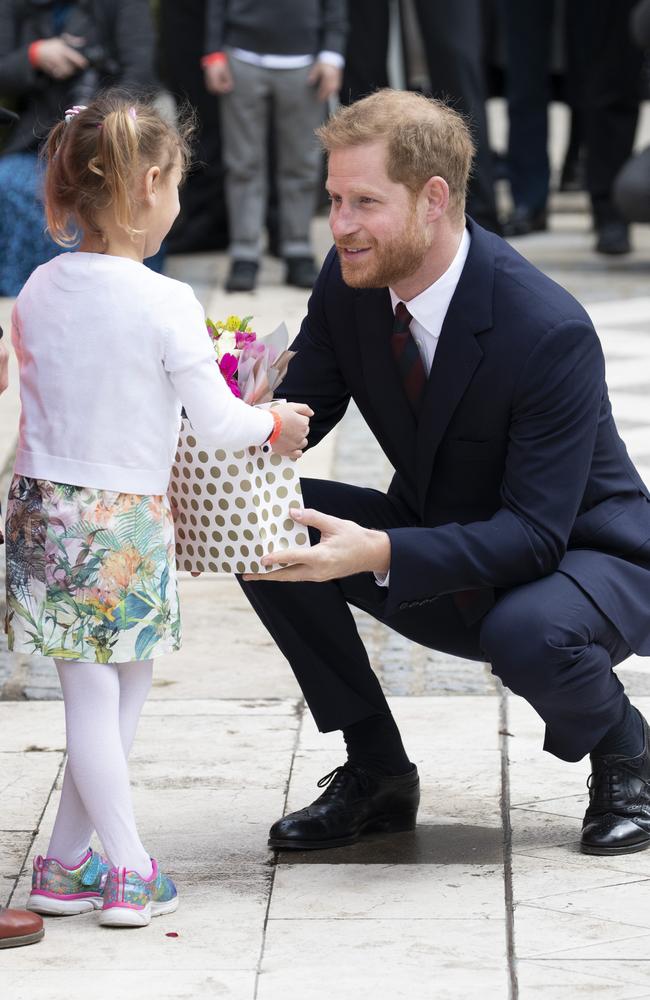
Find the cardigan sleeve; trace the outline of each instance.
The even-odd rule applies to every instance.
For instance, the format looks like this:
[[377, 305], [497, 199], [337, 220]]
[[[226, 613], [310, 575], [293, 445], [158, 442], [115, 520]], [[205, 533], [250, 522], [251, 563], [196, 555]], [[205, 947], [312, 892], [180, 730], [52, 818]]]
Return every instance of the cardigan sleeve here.
[[204, 311], [189, 286], [179, 283], [168, 313], [168, 324], [166, 331], [163, 364], [185, 409], [194, 430], [207, 445], [233, 450], [264, 443], [273, 429], [273, 419], [269, 411], [250, 406], [232, 394], [218, 368], [216, 357], [205, 323]]

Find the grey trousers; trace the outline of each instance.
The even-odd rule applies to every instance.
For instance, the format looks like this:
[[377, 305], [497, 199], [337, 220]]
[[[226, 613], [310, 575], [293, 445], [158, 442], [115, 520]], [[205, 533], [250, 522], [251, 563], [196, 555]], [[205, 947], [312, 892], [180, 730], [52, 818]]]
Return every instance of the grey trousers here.
[[266, 210], [269, 106], [275, 135], [276, 161], [280, 227], [280, 252], [285, 258], [311, 255], [310, 224], [315, 208], [317, 188], [320, 176], [320, 149], [313, 130], [323, 121], [324, 105], [317, 100], [315, 89], [306, 82], [310, 67], [284, 70], [258, 67], [230, 57], [234, 90], [220, 97], [226, 196], [231, 240], [229, 253], [233, 259], [258, 260]]

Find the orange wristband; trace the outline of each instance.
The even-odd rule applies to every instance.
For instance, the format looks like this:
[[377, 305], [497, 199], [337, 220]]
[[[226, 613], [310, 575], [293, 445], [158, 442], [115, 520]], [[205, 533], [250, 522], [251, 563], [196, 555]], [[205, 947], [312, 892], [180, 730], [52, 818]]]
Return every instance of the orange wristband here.
[[274, 422], [274, 428], [268, 439], [268, 443], [272, 445], [276, 442], [282, 431], [282, 421], [280, 415], [271, 409], [271, 415]]
[[28, 59], [33, 68], [37, 68], [38, 50], [42, 43], [42, 40], [38, 40], [31, 43], [28, 47], [27, 51]]
[[228, 58], [225, 52], [214, 52], [202, 57], [200, 62], [202, 67], [218, 63], [226, 63]]

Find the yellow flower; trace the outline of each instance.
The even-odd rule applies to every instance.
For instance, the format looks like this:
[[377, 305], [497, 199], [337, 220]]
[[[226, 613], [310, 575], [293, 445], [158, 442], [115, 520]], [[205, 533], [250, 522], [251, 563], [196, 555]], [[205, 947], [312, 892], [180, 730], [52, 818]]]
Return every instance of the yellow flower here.
[[234, 332], [240, 329], [240, 326], [243, 320], [239, 317], [234, 315], [230, 315], [225, 322], [225, 329], [231, 332]]

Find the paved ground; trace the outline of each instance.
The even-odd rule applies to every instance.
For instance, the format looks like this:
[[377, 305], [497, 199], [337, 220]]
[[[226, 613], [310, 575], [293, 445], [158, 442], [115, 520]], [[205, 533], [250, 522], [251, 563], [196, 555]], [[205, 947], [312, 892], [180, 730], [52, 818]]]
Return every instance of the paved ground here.
[[[245, 1000], [350, 1000], [363, 992], [380, 1000], [463, 1000], [467, 997], [624, 1000], [650, 998], [650, 852], [612, 860], [582, 857], [576, 848], [585, 799], [586, 763], [564, 765], [541, 752], [542, 724], [525, 704], [496, 687], [487, 668], [419, 650], [359, 615], [359, 624], [423, 782], [423, 804], [417, 831], [326, 853], [277, 856], [266, 849], [267, 826], [284, 811], [313, 799], [316, 780], [342, 761], [338, 737], [317, 734], [286, 665], [246, 606], [231, 578], [205, 577], [181, 582], [187, 641], [179, 655], [161, 659], [131, 761], [136, 803], [144, 841], [177, 879], [183, 903], [177, 912], [132, 935], [99, 929], [94, 915], [49, 921], [40, 946], [0, 953], [0, 995], [10, 1000], [140, 997]], [[614, 409], [631, 454], [650, 480], [650, 296], [650, 228], [635, 231], [636, 252], [625, 260], [609, 261], [593, 254], [581, 197], [556, 199], [551, 232], [518, 242], [523, 252], [577, 294], [587, 305], [603, 340]], [[0, 901], [23, 902], [28, 891], [28, 859], [46, 846], [58, 796], [64, 745], [62, 712], [51, 663], [10, 657], [0, 643]], [[214, 317], [240, 309], [254, 313], [262, 330], [284, 317], [295, 331], [306, 297], [283, 287], [278, 262], [265, 261], [262, 286], [254, 296], [226, 297], [221, 290], [226, 263], [220, 254], [170, 260], [170, 271], [191, 281]], [[333, 438], [305, 460], [306, 472], [382, 487], [390, 471], [353, 410]], [[635, 657], [618, 670], [643, 711], [650, 715], [650, 675], [646, 663]], [[14, 393], [1, 401], [0, 469], [10, 461], [17, 409]], [[320, 249], [327, 248], [326, 227], [321, 219], [316, 226]], [[10, 303], [0, 300], [0, 322], [5, 322]]]

